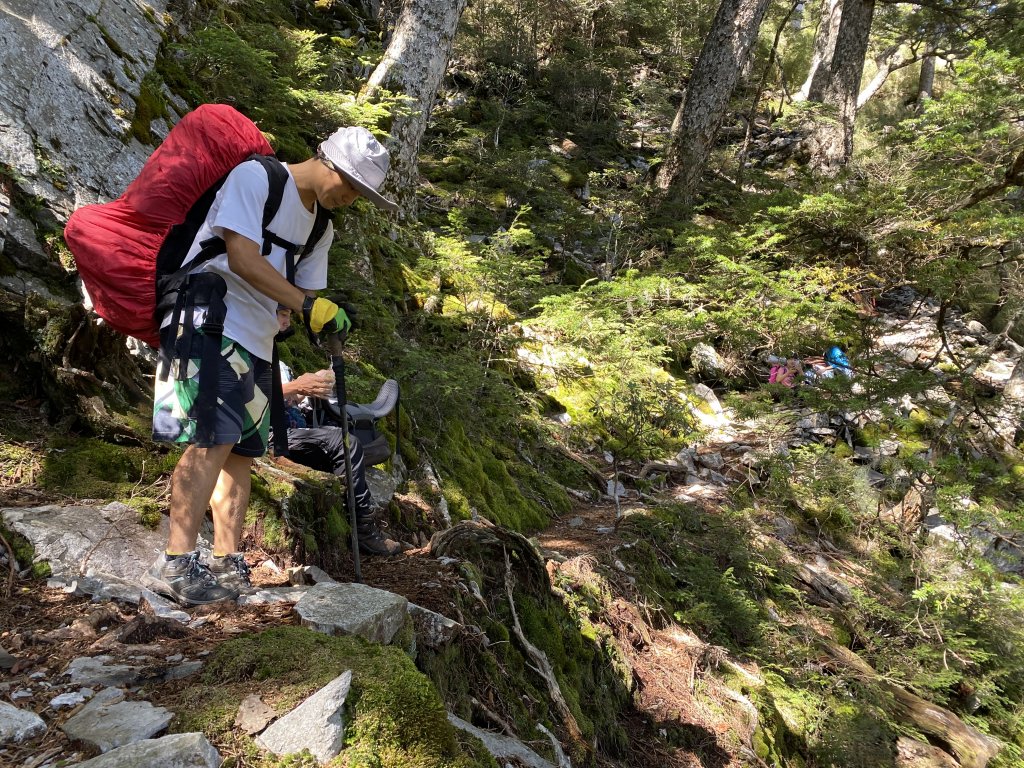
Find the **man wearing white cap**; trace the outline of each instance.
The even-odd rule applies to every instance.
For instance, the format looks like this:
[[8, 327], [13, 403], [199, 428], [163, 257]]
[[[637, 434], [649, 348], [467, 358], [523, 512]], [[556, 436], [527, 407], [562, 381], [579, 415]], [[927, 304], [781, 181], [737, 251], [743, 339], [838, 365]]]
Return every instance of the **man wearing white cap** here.
[[[250, 495], [252, 459], [266, 453], [270, 417], [273, 341], [278, 331], [278, 305], [302, 314], [311, 331], [348, 330], [351, 324], [344, 311], [332, 302], [313, 295], [327, 286], [328, 251], [334, 235], [331, 223], [305, 256], [295, 261], [296, 245], [310, 241], [319, 211], [348, 206], [361, 195], [382, 209], [394, 212], [398, 206], [378, 193], [390, 166], [387, 150], [363, 127], [344, 127], [320, 144], [316, 157], [294, 165], [284, 165], [288, 175], [277, 211], [264, 230], [264, 215], [271, 188], [267, 171], [258, 160], [244, 162], [231, 171], [218, 193], [183, 263], [190, 263], [213, 242], [223, 253], [201, 263], [190, 276], [190, 286], [198, 285], [196, 301], [187, 305], [187, 318], [177, 325], [169, 314], [162, 325], [161, 347], [180, 353], [164, 382], [157, 376], [152, 433], [157, 440], [188, 444], [174, 471], [171, 484], [170, 529], [167, 547], [143, 577], [144, 585], [189, 606], [233, 599], [251, 587], [247, 563], [237, 550]], [[213, 559], [203, 564], [196, 548], [198, 532], [208, 504], [212, 508], [214, 527]], [[200, 369], [216, 379], [216, 403], [205, 410], [197, 408]], [[221, 331], [219, 350], [204, 349], [202, 328], [212, 321]], [[184, 344], [184, 323], [194, 330]]]

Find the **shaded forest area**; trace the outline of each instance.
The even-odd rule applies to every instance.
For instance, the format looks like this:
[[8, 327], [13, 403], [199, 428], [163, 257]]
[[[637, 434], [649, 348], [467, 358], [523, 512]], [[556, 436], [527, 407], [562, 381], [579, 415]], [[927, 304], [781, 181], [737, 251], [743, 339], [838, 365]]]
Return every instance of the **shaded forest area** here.
[[[156, 66], [141, 83], [125, 140], [158, 144], [160, 127], [201, 102], [229, 102], [257, 121], [283, 159], [300, 160], [337, 124], [362, 124], [390, 140], [395, 164], [386, 187], [403, 205], [393, 220], [362, 203], [337, 216], [330, 280], [359, 306], [360, 328], [351, 341], [353, 399], [369, 399], [383, 377], [402, 381], [408, 492], [444, 502], [455, 520], [483, 517], [504, 529], [532, 536], [571, 514], [581, 500], [644, 501], [645, 513], [616, 516], [636, 541], [616, 554], [629, 585], [612, 569], [558, 571], [552, 592], [529, 608], [525, 631], [555, 662], [572, 714], [510, 701], [490, 705], [520, 733], [540, 719], [563, 735], [581, 765], [630, 760], [629, 730], [615, 717], [637, 691], [616, 657], [611, 595], [625, 589], [654, 628], [681, 627], [708, 644], [694, 667], [752, 700], [763, 726], [730, 744], [730, 758], [702, 748], [693, 729], [666, 727], [658, 745], [690, 751], [708, 765], [853, 766], [913, 765], [1020, 766], [1024, 758], [1024, 600], [1020, 584], [1024, 529], [1024, 357], [997, 386], [982, 374], [994, 355], [1023, 345], [1024, 17], [1019, 3], [723, 0], [522, 0], [248, 3], [201, 1], [173, 4]], [[0, 349], [27, 368], [3, 375], [2, 468], [5, 490], [30, 482], [66, 497], [128, 499], [145, 515], [158, 514], [172, 458], [147, 441], [146, 365], [74, 308], [6, 298], [0, 309], [14, 329]], [[663, 495], [677, 467], [648, 469], [709, 438], [707, 389], [739, 421], [762, 424], [807, 409], [847, 419], [847, 437], [768, 452], [716, 508]], [[841, 552], [859, 579], [831, 601], [793, 587], [805, 573], [769, 536], [785, 519], [800, 532], [790, 550]], [[766, 357], [809, 358], [837, 344], [846, 351], [858, 375], [793, 389], [766, 383]], [[923, 354], [903, 355], [878, 347], [879, 323], [900, 296], [911, 315], [924, 306], [938, 342]], [[73, 292], [73, 265], [51, 216], [34, 216], [61, 291]], [[465, 696], [455, 659], [424, 669], [447, 697]], [[951, 762], [912, 762], [895, 747], [902, 736], [940, 748]], [[1004, 539], [1013, 553], [998, 567], [972, 544], [979, 529]], [[921, 720], [930, 703], [956, 714], [971, 739]], [[297, 336], [283, 354], [297, 370], [319, 366], [318, 352]], [[430, 535], [432, 521], [392, 505], [395, 529]], [[920, 525], [932, 513], [955, 530], [952, 545], [939, 548]], [[980, 342], [967, 347], [946, 337], [949, 318], [978, 325]], [[480, 623], [493, 642], [509, 641], [504, 607]], [[866, 450], [887, 479], [873, 490], [858, 467]], [[18, 410], [43, 411], [52, 427], [40, 436]], [[760, 669], [756, 686], [724, 661], [727, 656]], [[13, 204], [29, 211], [38, 201], [15, 195]], [[481, 664], [467, 678], [505, 671]], [[564, 650], [550, 639], [575, 632]]]

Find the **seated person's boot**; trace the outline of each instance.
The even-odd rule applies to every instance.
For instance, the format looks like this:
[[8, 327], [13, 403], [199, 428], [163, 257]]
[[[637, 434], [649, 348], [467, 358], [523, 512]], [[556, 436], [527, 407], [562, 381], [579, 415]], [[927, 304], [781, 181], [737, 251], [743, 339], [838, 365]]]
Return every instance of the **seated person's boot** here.
[[381, 531], [379, 523], [374, 515], [368, 515], [357, 519], [357, 534], [360, 552], [370, 555], [392, 556], [404, 551], [400, 543], [389, 538]]

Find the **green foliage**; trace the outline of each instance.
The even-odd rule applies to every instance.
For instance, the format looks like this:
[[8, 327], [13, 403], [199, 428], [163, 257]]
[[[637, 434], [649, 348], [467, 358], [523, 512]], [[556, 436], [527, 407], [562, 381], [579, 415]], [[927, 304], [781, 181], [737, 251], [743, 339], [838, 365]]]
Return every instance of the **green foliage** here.
[[711, 642], [737, 649], [747, 649], [757, 644], [762, 630], [763, 615], [758, 600], [771, 591], [776, 598], [787, 599], [785, 590], [779, 590], [776, 574], [766, 552], [751, 548], [744, 514], [705, 516], [696, 507], [674, 504], [660, 507], [651, 515], [632, 513], [620, 526], [637, 537], [636, 544], [623, 554], [640, 575], [638, 587], [677, 620]]
[[858, 521], [865, 519], [876, 512], [876, 503], [865, 472], [823, 445], [813, 444], [791, 450], [787, 455], [774, 458], [770, 468], [771, 483], [768, 490], [777, 500], [796, 509], [810, 522], [833, 535], [850, 533]]

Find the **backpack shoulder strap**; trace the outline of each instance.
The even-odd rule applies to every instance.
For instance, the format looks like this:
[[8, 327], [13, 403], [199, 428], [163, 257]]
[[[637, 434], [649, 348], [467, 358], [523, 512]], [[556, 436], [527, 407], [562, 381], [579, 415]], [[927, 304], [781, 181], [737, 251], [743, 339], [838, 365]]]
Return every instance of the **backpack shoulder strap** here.
[[300, 254], [300, 259], [310, 254], [322, 237], [326, 231], [327, 227], [331, 220], [331, 212], [323, 207], [317, 201], [316, 206], [315, 222], [308, 239]]

